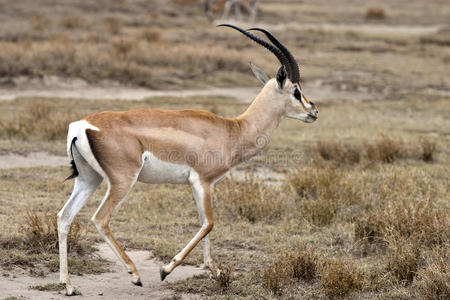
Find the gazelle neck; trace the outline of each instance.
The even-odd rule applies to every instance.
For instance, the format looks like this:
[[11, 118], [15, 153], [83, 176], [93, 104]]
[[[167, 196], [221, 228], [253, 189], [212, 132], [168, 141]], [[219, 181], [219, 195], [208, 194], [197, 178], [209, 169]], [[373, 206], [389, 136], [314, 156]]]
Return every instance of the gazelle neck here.
[[269, 142], [271, 137], [285, 115], [284, 105], [277, 98], [277, 90], [275, 81], [271, 81], [266, 85], [244, 113], [236, 118], [239, 125], [238, 137], [233, 144], [233, 162], [236, 164], [255, 155], [266, 147]]

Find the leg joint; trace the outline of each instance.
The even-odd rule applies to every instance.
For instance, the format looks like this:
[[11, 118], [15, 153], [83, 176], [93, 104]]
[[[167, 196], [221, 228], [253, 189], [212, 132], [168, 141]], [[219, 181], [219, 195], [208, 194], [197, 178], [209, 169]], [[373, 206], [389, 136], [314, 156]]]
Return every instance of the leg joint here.
[[202, 228], [205, 232], [209, 233], [213, 228], [214, 226], [214, 222], [208, 222], [202, 226]]

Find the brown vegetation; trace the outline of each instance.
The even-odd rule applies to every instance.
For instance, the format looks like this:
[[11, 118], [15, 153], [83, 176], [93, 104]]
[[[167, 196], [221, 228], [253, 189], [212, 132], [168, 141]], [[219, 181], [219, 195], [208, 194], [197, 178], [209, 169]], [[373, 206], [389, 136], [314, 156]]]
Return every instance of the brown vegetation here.
[[38, 138], [43, 139], [52, 140], [65, 138], [68, 126], [72, 120], [76, 120], [77, 116], [72, 114], [69, 110], [59, 111], [55, 111], [53, 107], [46, 101], [29, 103], [22, 112], [15, 112], [15, 113], [10, 120], [0, 121], [0, 136], [11, 138], [12, 137], [18, 137], [22, 139], [34, 139]]
[[321, 262], [320, 275], [323, 288], [326, 295], [331, 298], [342, 297], [347, 295], [351, 292], [362, 288], [364, 278], [362, 273], [353, 260], [339, 258], [335, 259], [326, 259]]
[[368, 20], [382, 20], [386, 18], [386, 13], [384, 8], [380, 7], [368, 7], [365, 14], [365, 18]]

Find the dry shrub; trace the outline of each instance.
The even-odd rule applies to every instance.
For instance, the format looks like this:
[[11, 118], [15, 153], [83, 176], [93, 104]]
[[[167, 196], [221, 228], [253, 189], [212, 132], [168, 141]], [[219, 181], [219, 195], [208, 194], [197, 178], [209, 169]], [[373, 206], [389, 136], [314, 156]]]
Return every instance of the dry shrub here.
[[421, 155], [421, 159], [426, 162], [432, 162], [434, 159], [434, 154], [436, 150], [436, 142], [425, 138], [424, 138], [420, 140], [422, 151]]
[[161, 37], [161, 35], [159, 31], [151, 29], [143, 29], [140, 34], [140, 38], [146, 40], [146, 41], [151, 43], [159, 41]]
[[182, 5], [186, 5], [190, 6], [199, 4], [198, 3], [198, 0], [171, 0], [171, 2], [177, 4]]
[[278, 259], [267, 266], [263, 269], [262, 274], [262, 286], [266, 289], [273, 293], [274, 295], [281, 296], [283, 292], [283, 287], [289, 282], [290, 276], [287, 266], [285, 261]]
[[213, 278], [216, 282], [219, 288], [223, 290], [227, 290], [230, 286], [233, 280], [233, 275], [234, 269], [232, 265], [230, 264], [225, 265], [219, 262], [216, 267], [220, 270], [220, 272], [214, 271], [212, 272], [212, 276]]
[[30, 18], [30, 22], [33, 28], [37, 31], [42, 32], [46, 30], [50, 25], [51, 24], [50, 20], [39, 15], [34, 15]]
[[379, 207], [363, 214], [356, 219], [354, 229], [356, 240], [364, 240], [368, 242], [376, 242], [384, 239], [390, 235], [400, 236], [406, 239], [416, 239], [421, 246], [429, 247], [433, 247], [437, 245], [442, 245], [450, 241], [450, 233], [447, 228], [450, 228], [450, 214], [449, 210], [443, 210], [438, 208], [429, 201], [414, 202], [408, 203], [404, 201]]
[[405, 286], [411, 284], [421, 263], [421, 247], [420, 242], [413, 238], [409, 239], [402, 238], [404, 237], [393, 236], [388, 238], [387, 271], [391, 273], [398, 281], [398, 283]]
[[302, 242], [298, 242], [291, 249], [283, 251], [281, 253], [275, 260], [264, 268], [262, 272], [262, 286], [276, 295], [282, 295], [285, 286], [286, 286], [294, 280], [301, 280], [309, 282], [317, 277], [317, 260], [313, 249]]
[[[248, 67], [239, 51], [231, 49], [224, 52], [220, 46], [200, 46], [186, 43], [169, 47], [166, 43], [154, 43], [159, 34], [149, 32], [145, 39], [125, 38], [106, 39], [104, 43], [94, 43], [87, 41], [79, 43], [72, 40], [72, 35], [65, 35], [66, 39], [51, 39], [39, 42], [1, 43], [0, 60], [0, 77], [9, 77], [20, 76], [39, 77], [46, 75], [77, 77], [93, 82], [104, 79], [116, 80], [122, 83], [161, 88], [171, 86], [175, 84], [188, 85], [192, 83], [197, 85], [240, 82], [242, 78], [247, 76]], [[148, 38], [153, 41], [149, 45]]]
[[66, 137], [67, 129], [70, 122], [75, 118], [67, 111], [59, 112], [55, 111], [53, 107], [44, 102], [33, 102], [28, 104], [24, 112], [19, 113], [13, 120], [7, 121], [0, 121], [0, 135], [8, 137], [17, 137], [25, 139], [36, 137], [43, 138], [49, 140], [53, 140]]
[[119, 34], [121, 30], [121, 25], [120, 21], [116, 18], [112, 17], [108, 17], [104, 22], [106, 28], [108, 32], [109, 32], [112, 34]]
[[422, 299], [429, 300], [439, 300], [450, 299], [450, 245], [448, 244], [440, 248], [433, 249], [427, 258], [427, 266], [419, 271], [415, 285]]
[[285, 256], [286, 262], [290, 269], [292, 279], [293, 278], [302, 280], [307, 281], [311, 281], [316, 277], [317, 273], [317, 259], [314, 253], [314, 251], [311, 247], [307, 247], [305, 243], [300, 242], [296, 244], [292, 251], [287, 252], [282, 256]]
[[83, 17], [74, 15], [76, 16], [68, 16], [61, 18], [60, 23], [60, 25], [66, 28], [67, 29], [77, 29], [82, 28], [86, 26], [86, 22]]
[[403, 142], [400, 140], [394, 140], [393, 138], [383, 135], [379, 139], [372, 144], [365, 144], [365, 146], [367, 157], [370, 162], [375, 162], [392, 163], [396, 160], [400, 158], [405, 156]]
[[[58, 253], [59, 246], [58, 245], [58, 239], [57, 218], [56, 214], [50, 215], [39, 215], [35, 213], [28, 212], [21, 230], [24, 235], [23, 246], [27, 251], [27, 253], [34, 253], [38, 254], [43, 252], [54, 253]], [[70, 229], [68, 237], [68, 253], [76, 253], [81, 256], [85, 254], [87, 249], [82, 241], [84, 233], [79, 222], [75, 219]]]
[[319, 272], [323, 289], [326, 295], [331, 298], [346, 296], [351, 292], [356, 290], [360, 290], [363, 286], [364, 278], [362, 271], [358, 268], [352, 260], [339, 258], [335, 259], [326, 259], [321, 265]]
[[319, 141], [316, 145], [316, 151], [323, 159], [335, 161], [341, 163], [347, 163], [352, 164], [360, 162], [360, 154], [361, 150], [357, 147], [353, 145], [347, 144], [342, 144], [337, 142], [333, 142]]
[[302, 215], [316, 226], [324, 226], [330, 224], [339, 209], [352, 204], [360, 202], [361, 198], [361, 193], [358, 189], [348, 170], [344, 168], [339, 168], [335, 165], [330, 163], [318, 163], [317, 166], [310, 166], [302, 168], [290, 175], [289, 181], [296, 191], [300, 199], [299, 207]]
[[127, 59], [129, 54], [133, 48], [135, 41], [133, 41], [129, 39], [124, 39], [120, 38], [122, 39], [117, 39], [113, 41], [112, 45], [111, 45], [114, 55], [120, 59], [125, 60]]
[[216, 194], [219, 201], [223, 203], [224, 209], [234, 216], [239, 216], [253, 223], [260, 221], [268, 221], [279, 218], [282, 216], [286, 209], [286, 207], [279, 193], [275, 187], [268, 186], [251, 176], [242, 182], [235, 180], [227, 180], [222, 184], [218, 186], [218, 190]]
[[337, 205], [329, 201], [323, 200], [316, 200], [308, 199], [302, 201], [300, 207], [300, 213], [310, 222], [314, 225], [319, 227], [329, 225], [335, 217], [337, 212]]
[[386, 18], [386, 13], [383, 7], [368, 7], [365, 13], [365, 18], [368, 20], [381, 20]]

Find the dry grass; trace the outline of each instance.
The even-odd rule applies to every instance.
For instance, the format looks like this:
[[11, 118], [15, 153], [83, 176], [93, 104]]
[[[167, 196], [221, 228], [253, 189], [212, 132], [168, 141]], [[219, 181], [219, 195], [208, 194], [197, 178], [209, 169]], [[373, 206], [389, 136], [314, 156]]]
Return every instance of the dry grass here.
[[324, 141], [317, 142], [315, 152], [317, 152], [323, 159], [328, 160], [332, 160], [341, 163], [359, 163], [361, 156], [361, 150], [357, 147], [353, 145], [347, 144], [343, 144], [336, 142]]
[[279, 254], [275, 260], [265, 266], [261, 273], [261, 278], [262, 286], [274, 295], [280, 296], [285, 293], [289, 286], [290, 285], [294, 285], [301, 281], [309, 283], [317, 277], [318, 273], [317, 258], [312, 247], [308, 246], [303, 242], [299, 242], [289, 247], [289, 250], [284, 250]]
[[[59, 270], [58, 249], [58, 237], [56, 219], [56, 213], [53, 215], [39, 215], [33, 212], [29, 212], [24, 216], [23, 223], [19, 229], [5, 237], [0, 237], [0, 266], [10, 270], [13, 266], [18, 266], [30, 270], [30, 274], [34, 276], [44, 276], [49, 272], [55, 272]], [[86, 234], [76, 219], [70, 230], [68, 238], [68, 246], [70, 273], [79, 275], [86, 274], [97, 274], [107, 271], [107, 263], [93, 255], [96, 249], [84, 240]]]
[[0, 120], [0, 136], [7, 137], [7, 138], [14, 137], [24, 139], [36, 139], [36, 138], [49, 140], [62, 139], [67, 135], [67, 129], [70, 121], [78, 118], [68, 110], [60, 111], [55, 111], [53, 107], [47, 102], [40, 102], [28, 103], [23, 112], [16, 112], [11, 120], [3, 121]]
[[392, 163], [396, 160], [400, 158], [405, 156], [404, 152], [404, 148], [403, 141], [399, 139], [395, 139], [384, 135], [382, 135], [378, 140], [371, 144], [370, 143], [366, 143], [365, 147], [367, 155], [368, 161], [375, 162]]
[[447, 229], [450, 225], [450, 215], [448, 210], [443, 210], [432, 202], [424, 200], [418, 202], [400, 201], [396, 203], [388, 203], [388, 205], [371, 210], [362, 214], [360, 219], [356, 220], [355, 225], [355, 240], [364, 240], [371, 243], [379, 242], [390, 235], [399, 236], [403, 238], [413, 240], [417, 243], [426, 247], [431, 247], [443, 245], [450, 239], [450, 234]]
[[362, 272], [353, 260], [338, 258], [336, 259], [327, 259], [321, 262], [320, 272], [321, 281], [325, 294], [331, 298], [342, 297], [347, 295], [353, 291], [359, 290], [362, 288], [364, 279]]
[[243, 218], [252, 223], [262, 221], [266, 222], [281, 218], [285, 210], [284, 200], [279, 194], [279, 188], [268, 186], [251, 176], [244, 182], [233, 180], [227, 180], [226, 184], [219, 185], [216, 190], [217, 199], [223, 206], [230, 216]]
[[437, 299], [441, 300], [450, 298], [450, 254], [449, 252], [450, 246], [447, 244], [439, 248], [434, 249], [427, 254], [426, 267], [420, 270], [417, 275], [417, 279], [415, 285], [417, 288], [420, 296], [427, 300]]
[[[22, 249], [26, 249], [30, 253], [39, 253], [46, 252], [58, 254], [58, 241], [57, 218], [56, 213], [52, 215], [47, 215], [41, 216], [35, 213], [29, 212], [26, 214], [24, 226], [20, 229], [24, 236]], [[89, 247], [83, 240], [83, 236], [84, 234], [81, 226], [77, 219], [73, 221], [68, 237], [68, 252], [82, 256], [87, 253], [92, 252], [92, 247]]]
[[223, 290], [227, 290], [230, 286], [233, 280], [234, 276], [234, 269], [232, 265], [230, 264], [225, 265], [221, 263], [217, 263], [217, 268], [221, 271], [219, 272], [213, 271], [212, 274], [213, 279], [215, 280], [219, 288]]
[[48, 283], [50, 284], [32, 286], [29, 288], [34, 289], [41, 291], [61, 291], [65, 289], [65, 284], [61, 283]]
[[[176, 291], [202, 294], [211, 297], [220, 298], [235, 297], [278, 298], [306, 297], [349, 297], [354, 293], [370, 292], [381, 297], [390, 291], [402, 289], [411, 294], [418, 285], [424, 293], [442, 293], [442, 285], [433, 290], [430, 271], [438, 284], [448, 275], [437, 266], [438, 258], [428, 259], [427, 252], [448, 245], [448, 208], [444, 202], [447, 186], [443, 178], [448, 174], [442, 165], [421, 163], [420, 168], [399, 164], [382, 164], [362, 171], [358, 165], [334, 165], [326, 162], [321, 167], [314, 162], [298, 174], [310, 175], [325, 186], [310, 184], [304, 189], [303, 199], [286, 187], [267, 187], [255, 179], [249, 179], [247, 189], [239, 182], [226, 180], [217, 186], [214, 207], [216, 225], [211, 237], [214, 256], [226, 262], [224, 276], [211, 279], [201, 277], [171, 285]], [[188, 187], [159, 185], [148, 191], [148, 185], [138, 184], [112, 220], [112, 229], [123, 246], [151, 249], [155, 256], [168, 261], [191, 239], [200, 226], [194, 202]], [[52, 168], [27, 171], [0, 172], [2, 180], [1, 196], [5, 205], [19, 213], [27, 207], [38, 207], [44, 211], [58, 211], [70, 194], [70, 183], [62, 188], [60, 182], [67, 173], [66, 168]], [[320, 201], [321, 196], [329, 198], [329, 205], [336, 208], [332, 200], [339, 204], [334, 217], [328, 225], [316, 227], [305, 221], [302, 202], [307, 196], [312, 201]], [[267, 195], [285, 200], [278, 203], [282, 213], [273, 214], [261, 207], [254, 219], [239, 215], [239, 206], [248, 199], [253, 202], [269, 204]], [[8, 255], [9, 265], [16, 264], [31, 269], [43, 256], [29, 258], [20, 251], [12, 256], [12, 246]], [[104, 186], [82, 211], [79, 217], [81, 224], [87, 224], [105, 190]], [[367, 253], [368, 261], [356, 250], [360, 240], [367, 240], [381, 251]], [[364, 187], [365, 192], [358, 197], [356, 202], [345, 200], [345, 189], [351, 185], [355, 191]], [[25, 191], [23, 197], [34, 201], [24, 206], [10, 197], [18, 189]], [[101, 240], [93, 227], [88, 225], [84, 240], [92, 242]], [[197, 247], [185, 262], [196, 264], [201, 263], [201, 247]], [[15, 232], [14, 222], [1, 218], [2, 232]], [[47, 264], [50, 270], [57, 270], [57, 259]], [[426, 198], [432, 196], [434, 201], [427, 203]], [[383, 240], [382, 246], [375, 243], [377, 239]], [[75, 270], [81, 265], [71, 263]], [[344, 193], [336, 191], [338, 185]], [[438, 251], [435, 256], [444, 255]], [[415, 249], [420, 249], [419, 257]]]
[[322, 159], [340, 164], [355, 164], [361, 162], [367, 164], [380, 163], [392, 163], [397, 160], [402, 159], [418, 159], [427, 162], [432, 162], [436, 155], [437, 149], [435, 141], [427, 138], [420, 138], [410, 145], [406, 145], [402, 139], [391, 137], [381, 134], [377, 139], [371, 142], [365, 141], [362, 146], [352, 144], [348, 143], [324, 141], [317, 142], [314, 152], [318, 154]]
[[367, 7], [365, 14], [365, 18], [368, 20], [382, 20], [386, 18], [386, 12], [384, 8], [380, 7], [369, 7], [368, 9]]
[[325, 226], [331, 223], [338, 212], [338, 210], [350, 205], [360, 202], [362, 196], [360, 191], [351, 179], [355, 174], [351, 174], [348, 169], [338, 167], [331, 163], [316, 161], [316, 165], [300, 168], [290, 176], [289, 180], [299, 197], [299, 210], [304, 218], [316, 226]]
[[390, 272], [400, 285], [408, 285], [412, 283], [421, 264], [421, 253], [422, 251], [420, 243], [414, 240], [414, 238], [408, 239], [401, 237], [388, 237], [387, 271]]
[[430, 162], [431, 162], [434, 160], [436, 151], [436, 142], [432, 140], [426, 138], [422, 138], [421, 141], [422, 153], [421, 157], [423, 161]]

